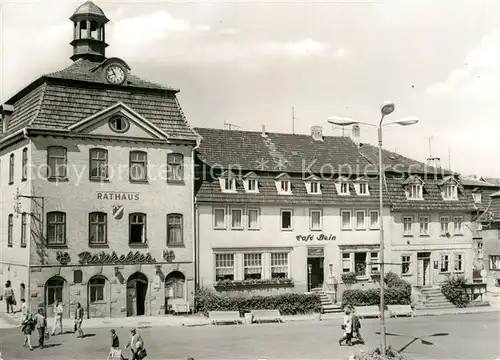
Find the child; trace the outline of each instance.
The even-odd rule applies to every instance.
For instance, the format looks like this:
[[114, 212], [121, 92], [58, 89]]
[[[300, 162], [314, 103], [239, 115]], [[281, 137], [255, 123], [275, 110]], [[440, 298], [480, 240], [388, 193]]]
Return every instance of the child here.
[[345, 340], [348, 346], [352, 346], [352, 317], [351, 312], [349, 307], [346, 307], [345, 310], [344, 322], [342, 326], [341, 327], [344, 331], [345, 332], [344, 336], [340, 339], [339, 340], [339, 345], [342, 346], [342, 342]]

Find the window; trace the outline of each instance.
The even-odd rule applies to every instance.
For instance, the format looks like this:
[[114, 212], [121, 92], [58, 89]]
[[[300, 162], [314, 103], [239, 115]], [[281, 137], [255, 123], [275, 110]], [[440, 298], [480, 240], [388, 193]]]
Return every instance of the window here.
[[252, 179], [248, 179], [247, 181], [246, 179], [247, 187], [247, 191], [250, 192], [258, 192], [257, 181], [258, 180]]
[[47, 148], [48, 168], [49, 173], [48, 174], [48, 179], [65, 179], [67, 176], [67, 149], [63, 147], [53, 146]]
[[12, 247], [13, 245], [13, 214], [9, 214], [8, 219], [8, 247]]
[[321, 192], [320, 190], [320, 186], [319, 182], [310, 182], [309, 185], [309, 190], [310, 194], [320, 194]]
[[367, 275], [367, 260], [368, 254], [364, 252], [355, 252], [354, 255], [354, 267], [356, 275], [357, 276], [363, 277]]
[[454, 255], [454, 271], [457, 272], [462, 272], [464, 271], [463, 268], [464, 255], [462, 254], [457, 253], [455, 254]]
[[341, 214], [341, 226], [342, 230], [350, 230], [351, 228], [351, 211], [342, 211]]
[[236, 181], [235, 179], [230, 177], [225, 177], [227, 178], [222, 178], [220, 182], [222, 191], [229, 192], [235, 192], [236, 190]]
[[66, 245], [66, 214], [62, 212], [48, 212], [47, 215], [47, 245]]
[[356, 211], [356, 229], [358, 230], [362, 230], [366, 229], [365, 216], [365, 211]]
[[281, 229], [284, 230], [291, 230], [292, 228], [292, 211], [290, 210], [281, 210]]
[[500, 255], [491, 255], [489, 256], [490, 270], [500, 270]]
[[22, 247], [26, 247], [27, 243], [26, 242], [27, 222], [27, 215], [26, 213], [22, 213], [21, 218], [21, 233], [20, 246]]
[[365, 183], [361, 183], [357, 186], [359, 186], [359, 190], [358, 194], [361, 195], [367, 195], [368, 193], [368, 185]]
[[184, 299], [184, 295], [185, 279], [183, 274], [177, 271], [172, 272], [174, 273], [170, 273], [165, 282], [166, 289], [169, 298], [174, 299]]
[[453, 216], [453, 228], [454, 232], [452, 232], [456, 235], [458, 235], [462, 234], [463, 228], [462, 224], [463, 222], [463, 217], [459, 216], [455, 216], [454, 218]]
[[183, 216], [180, 214], [167, 214], [167, 245], [183, 245]]
[[482, 196], [481, 192], [473, 192], [472, 194], [474, 202], [477, 203], [482, 203]]
[[245, 253], [244, 256], [244, 280], [253, 279], [262, 279], [262, 253]]
[[22, 181], [27, 180], [28, 161], [28, 149], [26, 148], [24, 148], [22, 152]]
[[448, 235], [449, 233], [449, 217], [440, 217], [440, 225], [441, 235]]
[[351, 270], [351, 260], [350, 253], [342, 253], [342, 272], [345, 273], [350, 272]]
[[408, 198], [411, 199], [422, 199], [422, 185], [420, 184], [409, 184], [408, 187]]
[[131, 151], [129, 157], [129, 177], [131, 181], [147, 181], [147, 153], [140, 151]]
[[126, 132], [129, 128], [129, 123], [126, 118], [119, 116], [117, 116], [112, 118], [109, 122], [109, 125], [112, 131], [119, 133], [123, 133]]
[[443, 198], [446, 200], [456, 200], [458, 197], [457, 190], [457, 186], [455, 185], [444, 185], [443, 188]]
[[107, 150], [103, 149], [94, 149], [90, 149], [90, 180], [103, 180], [108, 178], [108, 154]]
[[103, 301], [105, 300], [104, 296], [104, 292], [106, 280], [105, 279], [101, 277], [96, 277], [98, 278], [92, 278], [89, 282], [90, 303], [94, 303], [98, 302]]
[[291, 191], [290, 181], [288, 180], [282, 180], [284, 181], [280, 181], [280, 192], [285, 193], [290, 193]]
[[374, 273], [379, 272], [379, 253], [377, 252], [371, 252], [370, 255], [371, 273]]
[[234, 254], [216, 254], [215, 257], [216, 279], [216, 281], [227, 280], [234, 280]]
[[214, 229], [226, 229], [226, 209], [224, 208], [216, 208], [215, 207], [213, 216], [214, 218]]
[[129, 244], [146, 244], [146, 215], [141, 213], [133, 213], [129, 215], [129, 222], [130, 226], [129, 233]]
[[310, 212], [310, 230], [321, 230], [322, 228], [322, 210], [315, 210], [311, 209]]
[[93, 212], [89, 214], [89, 245], [103, 245], [107, 243], [107, 214], [100, 212]]
[[248, 214], [248, 229], [255, 230], [259, 229], [260, 227], [260, 209], [249, 209], [247, 210]]
[[481, 241], [477, 243], [477, 256], [478, 260], [483, 260], [484, 258], [483, 241], [482, 243]]
[[377, 211], [370, 211], [370, 229], [378, 229], [380, 228], [379, 219], [379, 212]]
[[340, 193], [341, 195], [345, 195], [349, 194], [349, 184], [345, 182], [342, 182], [340, 185]]
[[46, 290], [47, 288], [47, 305], [49, 306], [53, 306], [55, 302], [62, 302], [63, 298], [64, 280], [60, 278], [52, 278], [47, 281]]
[[172, 182], [178, 181], [180, 182], [184, 180], [184, 155], [177, 153], [171, 153], [167, 155], [167, 181], [174, 181]]
[[410, 272], [411, 260], [411, 256], [407, 255], [403, 255], [401, 258], [402, 267], [401, 270], [401, 274], [409, 274]]
[[271, 253], [271, 277], [272, 279], [279, 278], [288, 278], [288, 253]]
[[10, 154], [9, 161], [9, 184], [13, 184], [14, 180], [14, 160], [15, 162], [14, 154]]
[[403, 219], [403, 235], [406, 236], [412, 236], [413, 234], [412, 229], [413, 217], [411, 216], [404, 216]]
[[74, 270], [73, 273], [73, 283], [76, 284], [81, 284], [83, 279], [83, 274], [82, 270]]
[[449, 255], [447, 254], [442, 254], [441, 257], [441, 267], [440, 271], [443, 272], [449, 272]]
[[231, 229], [243, 229], [242, 216], [243, 218], [243, 210], [241, 209], [231, 209]]
[[419, 220], [420, 226], [420, 235], [429, 235], [429, 216], [420, 216]]

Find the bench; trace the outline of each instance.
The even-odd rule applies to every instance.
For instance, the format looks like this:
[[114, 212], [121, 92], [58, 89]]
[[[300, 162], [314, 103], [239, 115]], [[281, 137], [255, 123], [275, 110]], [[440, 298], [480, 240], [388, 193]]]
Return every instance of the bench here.
[[226, 323], [240, 324], [242, 322], [239, 311], [210, 311], [209, 314], [209, 319], [211, 323], [217, 325], [217, 324]]
[[282, 322], [281, 317], [280, 311], [278, 310], [252, 310], [251, 312], [254, 322], [260, 323], [264, 321], [265, 322], [270, 322], [274, 321], [278, 322]]
[[413, 317], [414, 316], [414, 312], [410, 305], [387, 305], [389, 312], [390, 310], [391, 317], [405, 316], [409, 316]]
[[379, 307], [374, 305], [375, 306], [359, 306], [355, 308], [356, 312], [360, 318], [375, 317], [380, 317], [380, 311]]
[[172, 310], [176, 316], [177, 314], [184, 313], [189, 314], [190, 312], [190, 308], [189, 303], [185, 302], [187, 303], [182, 303], [172, 304]]

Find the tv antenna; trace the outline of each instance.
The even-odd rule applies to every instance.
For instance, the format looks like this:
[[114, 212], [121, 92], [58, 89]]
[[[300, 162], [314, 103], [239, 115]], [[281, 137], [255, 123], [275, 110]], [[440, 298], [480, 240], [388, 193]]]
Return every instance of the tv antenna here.
[[241, 129], [241, 127], [234, 124], [229, 123], [225, 121], [224, 124], [224, 128], [229, 129], [227, 130], [232, 130], [233, 128], [236, 129]]
[[292, 134], [296, 133], [295, 132], [295, 110], [293, 105], [292, 107]]
[[332, 127], [332, 131], [333, 129], [334, 131], [338, 129], [341, 129], [342, 133], [342, 137], [345, 137], [345, 129], [346, 125], [333, 125]]

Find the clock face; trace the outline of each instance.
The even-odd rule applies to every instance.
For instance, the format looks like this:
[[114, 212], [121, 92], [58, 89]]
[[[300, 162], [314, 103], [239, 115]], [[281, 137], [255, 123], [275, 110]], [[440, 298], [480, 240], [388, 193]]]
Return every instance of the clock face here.
[[106, 78], [109, 83], [114, 84], [122, 84], [125, 80], [125, 72], [120, 66], [116, 65], [110, 65], [106, 70]]

